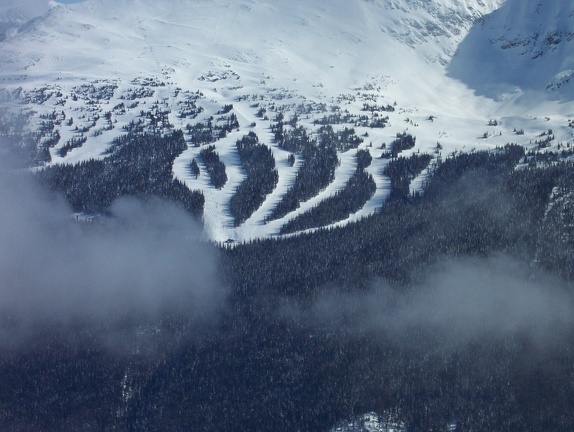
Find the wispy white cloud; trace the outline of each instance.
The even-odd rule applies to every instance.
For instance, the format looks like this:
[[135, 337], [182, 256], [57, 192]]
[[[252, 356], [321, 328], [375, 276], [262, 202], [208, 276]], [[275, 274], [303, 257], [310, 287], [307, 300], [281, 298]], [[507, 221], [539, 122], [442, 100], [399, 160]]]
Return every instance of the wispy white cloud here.
[[469, 343], [483, 340], [500, 341], [515, 337], [528, 338], [536, 347], [547, 348], [560, 341], [564, 331], [574, 329], [574, 296], [566, 283], [549, 275], [541, 274], [534, 276], [531, 268], [507, 256], [498, 255], [487, 258], [469, 257], [458, 259], [445, 259], [418, 284], [408, 287], [397, 287], [384, 282], [375, 282], [367, 292], [357, 293], [341, 292], [335, 289], [326, 289], [315, 301], [311, 307], [285, 302], [282, 312], [289, 319], [299, 320], [310, 325], [344, 330], [351, 333], [381, 337], [387, 341], [389, 337], [405, 343], [410, 340], [420, 343], [421, 339], [435, 343], [439, 346], [457, 348]]
[[0, 299], [0, 340], [16, 339], [43, 323], [62, 325], [82, 323], [112, 326], [129, 318], [153, 320], [168, 314], [180, 314], [200, 324], [210, 323], [224, 300], [225, 291], [218, 282], [216, 261], [209, 246], [198, 241], [201, 227], [181, 209], [160, 199], [152, 199], [144, 202], [126, 198], [118, 200], [111, 209], [112, 216], [90, 223], [75, 222], [71, 211], [61, 197], [51, 196], [37, 186], [29, 176], [0, 173]]

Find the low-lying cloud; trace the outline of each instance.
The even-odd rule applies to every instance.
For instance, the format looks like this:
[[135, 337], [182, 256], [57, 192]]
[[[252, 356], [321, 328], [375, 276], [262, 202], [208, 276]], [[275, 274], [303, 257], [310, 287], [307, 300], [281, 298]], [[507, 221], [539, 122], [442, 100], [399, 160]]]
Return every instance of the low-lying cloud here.
[[372, 289], [365, 293], [342, 293], [328, 289], [317, 298], [311, 307], [285, 306], [283, 310], [287, 317], [303, 320], [314, 325], [345, 329], [352, 334], [382, 335], [406, 341], [415, 334], [417, 344], [422, 338], [450, 346], [457, 346], [479, 340], [495, 341], [517, 336], [529, 338], [536, 346], [545, 347], [560, 340], [560, 335], [566, 330], [574, 330], [574, 296], [567, 284], [551, 276], [538, 273], [534, 276], [531, 268], [507, 256], [498, 255], [488, 258], [448, 259], [435, 268], [421, 283], [410, 287], [395, 287], [383, 282], [374, 283]]
[[37, 185], [29, 175], [0, 173], [0, 331], [4, 340], [19, 338], [28, 330], [45, 322], [60, 325], [102, 323], [113, 326], [131, 317], [148, 320], [160, 317], [167, 313], [178, 313], [200, 324], [211, 321], [222, 304], [225, 292], [218, 282], [216, 262], [209, 246], [199, 241], [201, 227], [180, 208], [161, 199], [138, 200], [131, 198], [120, 199], [111, 207], [111, 216], [88, 222], [75, 221], [71, 210], [61, 197], [51, 195]]

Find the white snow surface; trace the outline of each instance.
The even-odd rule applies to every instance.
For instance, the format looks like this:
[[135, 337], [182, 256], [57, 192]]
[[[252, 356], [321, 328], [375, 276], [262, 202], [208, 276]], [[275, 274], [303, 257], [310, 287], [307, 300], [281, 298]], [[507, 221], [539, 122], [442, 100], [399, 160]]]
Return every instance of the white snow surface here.
[[52, 6], [56, 5], [55, 1], [47, 0], [3, 0], [0, 6], [0, 21], [9, 22], [21, 23], [42, 15], [46, 13], [50, 8]]
[[[300, 123], [312, 132], [318, 128], [313, 122], [336, 110], [362, 116], [364, 103], [395, 106], [395, 111], [379, 113], [390, 118], [386, 128], [354, 127], [358, 136], [368, 135], [359, 147], [368, 150], [374, 158], [369, 169], [377, 185], [376, 193], [361, 210], [335, 225], [355, 221], [380, 209], [389, 194], [390, 182], [383, 172], [388, 159], [381, 159], [382, 143], [390, 143], [398, 133], [407, 132], [416, 137], [416, 147], [400, 154], [430, 153], [435, 161], [456, 152], [490, 149], [513, 142], [531, 147], [541, 134], [551, 128], [555, 137], [551, 149], [574, 141], [568, 118], [574, 116], [574, 105], [568, 100], [548, 97], [549, 90], [535, 91], [516, 85], [499, 93], [477, 91], [478, 65], [469, 61], [473, 49], [485, 56], [496, 55], [484, 47], [482, 23], [495, 22], [499, 14], [523, 1], [504, 0], [329, 0], [132, 0], [88, 0], [83, 3], [51, 6], [42, 17], [29, 22], [0, 44], [0, 87], [7, 90], [0, 95], [4, 112], [26, 109], [31, 113], [28, 127], [39, 128], [42, 115], [54, 113], [75, 121], [72, 127], [62, 120], [57, 126], [61, 139], [51, 151], [52, 163], [76, 163], [91, 158], [102, 158], [113, 139], [123, 133], [122, 127], [140, 119], [139, 112], [155, 104], [170, 111], [169, 120], [175, 130], [206, 120], [230, 103], [241, 127], [214, 143], [230, 179], [221, 190], [211, 187], [203, 166], [197, 180], [186, 168], [202, 149], [191, 145], [174, 162], [173, 175], [193, 190], [201, 190], [206, 198], [204, 217], [206, 238], [220, 242], [232, 239], [239, 242], [277, 235], [285, 223], [342, 189], [356, 168], [355, 149], [340, 154], [335, 179], [325, 190], [280, 220], [264, 222], [291, 185], [302, 162], [299, 155], [293, 168], [287, 162], [288, 153], [275, 144], [269, 127], [280, 110], [289, 120], [298, 105], [325, 106], [327, 111], [300, 115]], [[257, 133], [260, 142], [272, 148], [279, 176], [278, 186], [247, 221], [234, 228], [228, 201], [245, 176], [234, 143], [250, 131]], [[181, 117], [181, 106], [196, 92], [202, 92], [195, 102], [204, 110], [194, 119]], [[86, 143], [62, 156], [57, 152], [66, 141], [82, 135], [75, 127], [87, 127]], [[569, 44], [559, 50], [566, 63], [553, 82], [568, 82], [574, 71], [569, 62]], [[565, 11], [556, 6], [544, 6], [544, 22]], [[413, 192], [424, 186], [425, 171], [410, 184]], [[102, 113], [113, 112], [114, 129], [107, 129]], [[560, 4], [567, 9], [573, 2], [560, 0], [541, 4]], [[522, 34], [522, 28], [511, 27], [507, 36]], [[111, 89], [107, 97], [94, 96], [103, 88]], [[267, 109], [267, 120], [256, 116], [260, 108]], [[456, 66], [448, 65], [458, 48]], [[45, 97], [22, 99], [22, 94]], [[532, 30], [524, 24], [524, 33]]]

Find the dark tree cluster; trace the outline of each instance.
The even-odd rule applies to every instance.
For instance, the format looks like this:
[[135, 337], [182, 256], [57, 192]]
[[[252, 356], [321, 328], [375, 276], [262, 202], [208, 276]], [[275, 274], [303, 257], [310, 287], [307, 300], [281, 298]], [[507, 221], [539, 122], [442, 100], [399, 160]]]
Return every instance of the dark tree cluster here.
[[[132, 120], [127, 124], [126, 124], [121, 128], [127, 133], [135, 135], [136, 134], [143, 134], [146, 128], [146, 124], [145, 119], [141, 118], [136, 121], [137, 120]], [[142, 110], [142, 116], [143, 116], [147, 115]]]
[[460, 177], [463, 173], [474, 172], [481, 170], [498, 175], [509, 176], [515, 172], [515, 166], [525, 157], [525, 151], [523, 147], [513, 144], [507, 144], [507, 145], [492, 152], [488, 152], [460, 153], [449, 157], [443, 160], [438, 160], [436, 165], [433, 168], [428, 183], [425, 187], [425, 195], [430, 196], [441, 193], [441, 189], [447, 188], [447, 184], [454, 178]]
[[[271, 124], [271, 131], [274, 136], [274, 138], [278, 145], [283, 146], [284, 142], [284, 136], [285, 132], [284, 123], [284, 116], [280, 111], [275, 119], [275, 123]], [[294, 129], [299, 129], [306, 132], [302, 126], [298, 126], [300, 127]], [[258, 113], [264, 112], [262, 108]]]
[[[572, 222], [574, 218], [574, 164], [570, 161], [566, 162], [554, 163], [544, 170], [543, 180], [547, 183], [543, 190], [546, 190], [555, 185], [550, 197], [550, 202], [540, 224], [535, 262], [544, 269], [560, 275], [569, 280], [574, 280], [574, 226]], [[528, 168], [523, 172], [530, 172], [534, 168]]]
[[406, 199], [410, 193], [410, 185], [413, 179], [423, 171], [429, 164], [432, 158], [429, 154], [414, 154], [407, 158], [401, 157], [390, 161], [384, 170], [384, 174], [390, 178], [391, 182], [391, 191], [389, 196], [389, 200], [397, 200]]
[[76, 98], [80, 98], [83, 100], [88, 101], [92, 100], [101, 101], [107, 100], [108, 101], [113, 98], [118, 86], [114, 84], [103, 82], [97, 80], [88, 84], [84, 84], [77, 86], [73, 87], [72, 91]]
[[204, 144], [207, 144], [215, 141], [211, 122], [205, 123], [199, 122], [193, 125], [187, 125], [186, 130], [189, 136], [190, 141], [194, 146], [198, 147]]
[[[197, 106], [195, 102], [195, 98], [189, 98], [182, 101], [178, 102], [178, 118], [184, 118], [195, 119], [203, 111], [203, 107]], [[196, 97], [200, 97], [195, 95], [194, 95]]]
[[154, 96], [155, 92], [154, 88], [146, 87], [138, 87], [134, 86], [126, 89], [123, 94], [119, 96], [119, 99], [128, 100], [136, 100], [136, 99], [140, 100], [146, 98], [150, 98]]
[[189, 124], [186, 126], [186, 130], [189, 135], [189, 139], [192, 144], [197, 147], [206, 144], [212, 143], [219, 139], [226, 137], [229, 132], [239, 128], [239, 124], [235, 114], [233, 113], [227, 115], [223, 115], [216, 119], [210, 117], [205, 123], [199, 122], [193, 125]]
[[371, 175], [367, 173], [358, 167], [343, 189], [339, 191], [333, 196], [322, 201], [315, 207], [291, 220], [281, 228], [281, 234], [286, 234], [304, 230], [328, 225], [345, 219], [350, 215], [361, 209], [365, 204], [373, 195], [376, 190], [376, 184]]
[[189, 170], [192, 175], [197, 179], [197, 178], [200, 174], [200, 169], [195, 158], [193, 158], [189, 165]]
[[304, 127], [300, 126], [287, 131], [284, 131], [279, 125], [275, 131], [275, 138], [281, 147], [294, 153], [302, 152], [304, 148], [316, 145], [316, 141], [311, 138]]
[[233, 108], [233, 105], [231, 104], [226, 104], [216, 113], [220, 115], [222, 114], [226, 114], [230, 112]]
[[389, 118], [388, 116], [382, 117], [374, 116], [374, 117], [370, 123], [369, 122], [369, 127], [372, 128], [385, 128], [389, 122]]
[[230, 132], [239, 128], [240, 126], [237, 117], [235, 113], [232, 113], [228, 115], [223, 115], [216, 119], [217, 125], [215, 129], [219, 131], [219, 138], [223, 138]]
[[397, 158], [398, 154], [405, 150], [411, 149], [415, 146], [416, 138], [409, 134], [405, 132], [401, 133], [397, 133], [395, 140], [392, 141], [389, 146], [391, 150], [382, 156], [386, 157]]
[[323, 126], [317, 131], [319, 144], [327, 147], [334, 146], [339, 151], [344, 152], [350, 149], [358, 147], [363, 141], [363, 139], [357, 136], [354, 129], [345, 127], [342, 131], [334, 131], [331, 125]]
[[76, 148], [80, 148], [86, 141], [87, 143], [87, 138], [88, 137], [83, 134], [82, 133], [80, 137], [72, 138], [65, 143], [62, 147], [58, 149], [58, 153], [60, 157], [64, 157], [72, 150]]
[[335, 146], [333, 141], [326, 140], [317, 145], [310, 143], [303, 148], [301, 152], [304, 162], [297, 174], [294, 185], [287, 192], [278, 205], [273, 211], [269, 218], [271, 220], [279, 219], [299, 207], [299, 203], [306, 201], [314, 196], [326, 187], [334, 178], [334, 172], [339, 163]]
[[144, 197], [152, 195], [162, 196], [175, 200], [191, 213], [197, 216], [202, 215], [204, 198], [200, 192], [190, 190], [184, 185], [173, 179], [171, 169], [173, 161], [187, 146], [180, 131], [164, 137], [157, 135], [127, 135], [117, 138], [109, 151], [109, 156], [102, 160], [88, 160], [76, 165], [54, 165], [40, 171], [36, 174], [40, 181], [52, 190], [62, 192], [71, 204], [75, 211], [93, 213], [106, 212], [113, 201], [117, 198], [124, 195]]
[[29, 91], [24, 91], [20, 88], [13, 92], [13, 96], [17, 97], [21, 100], [23, 104], [28, 104], [33, 103], [38, 105], [42, 105], [46, 102], [51, 98], [57, 94], [56, 90], [52, 87], [46, 86], [39, 88], [35, 88]]
[[364, 103], [363, 106], [362, 110], [364, 111], [368, 111], [372, 113], [379, 111], [388, 112], [394, 112], [395, 110], [394, 106], [390, 105], [391, 104], [384, 105], [380, 105]]
[[60, 141], [61, 136], [58, 130], [55, 130], [42, 138], [37, 146], [36, 156], [34, 162], [36, 164], [44, 162], [49, 163], [51, 162], [51, 158], [50, 149], [56, 146]]
[[216, 188], [220, 189], [224, 186], [228, 179], [225, 168], [225, 164], [220, 161], [218, 153], [215, 150], [215, 146], [212, 145], [202, 149], [200, 152], [200, 156], [205, 166], [210, 177], [211, 184]]
[[244, 222], [255, 210], [261, 206], [266, 196], [274, 190], [278, 181], [278, 176], [273, 155], [270, 149], [265, 145], [260, 144], [257, 135], [253, 132], [249, 132], [249, 134], [237, 141], [236, 146], [243, 166], [246, 171], [247, 176], [243, 182], [238, 187], [230, 201], [230, 210], [234, 218], [235, 227]]
[[34, 165], [45, 163], [50, 163], [52, 160], [48, 145], [46, 146], [42, 145], [37, 147], [37, 150], [33, 160]]
[[357, 164], [357, 169], [364, 169], [371, 165], [372, 159], [372, 157], [368, 149], [358, 149], [356, 154]]
[[173, 126], [169, 120], [170, 109], [162, 109], [157, 105], [155, 105], [152, 110], [146, 112], [145, 116], [147, 120], [147, 125], [149, 129], [153, 132], [161, 133], [162, 130], [173, 128]]
[[352, 115], [348, 112], [340, 113], [342, 112], [336, 112], [336, 113], [325, 116], [319, 119], [316, 119], [313, 121], [314, 125], [324, 125], [322, 126], [337, 124], [342, 124], [353, 123], [353, 121], [356, 116]]
[[[276, 142], [283, 148], [292, 152], [301, 152], [305, 148], [312, 145], [317, 141], [323, 146], [333, 146], [340, 151], [346, 151], [357, 146], [363, 142], [363, 139], [357, 136], [354, 129], [346, 127], [340, 131], [335, 131], [329, 122], [316, 121], [315, 124], [322, 124], [317, 133], [317, 140], [311, 138], [304, 127], [296, 125], [296, 118], [285, 124], [283, 116], [280, 112], [276, 119], [276, 123], [271, 126], [271, 130], [274, 135]], [[286, 124], [291, 127], [285, 128]]]
[[559, 162], [570, 157], [574, 154], [574, 150], [569, 148], [565, 149], [564, 148], [560, 151], [549, 151], [539, 152], [531, 151], [527, 152], [522, 162], [529, 165], [531, 167], [535, 167], [539, 164], [550, 164]]

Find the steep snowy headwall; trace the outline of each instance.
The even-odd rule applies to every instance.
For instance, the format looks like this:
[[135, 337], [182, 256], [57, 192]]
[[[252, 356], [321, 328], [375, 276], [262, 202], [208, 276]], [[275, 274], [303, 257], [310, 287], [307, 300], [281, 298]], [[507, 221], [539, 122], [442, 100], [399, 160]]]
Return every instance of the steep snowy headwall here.
[[512, 93], [517, 94], [524, 92], [545, 93], [547, 98], [570, 100], [574, 94], [574, 1], [570, 0], [543, 1], [539, 0], [508, 0], [502, 7], [480, 20], [471, 30], [460, 46], [448, 68], [450, 75], [463, 81], [479, 93], [495, 98], [500, 98]]
[[[311, 67], [319, 72], [330, 67], [343, 55], [346, 64], [361, 62], [363, 71], [373, 58], [385, 57], [386, 63], [395, 63], [403, 52], [415, 48], [426, 61], [446, 63], [465, 34], [475, 20], [496, 8], [502, 0], [378, 1], [362, 0], [358, 1], [334, 0], [329, 2], [296, 0], [287, 2], [277, 0], [237, 1], [138, 0], [134, 1], [89, 0], [78, 4], [55, 7], [39, 22], [17, 35], [0, 54], [6, 64], [23, 65], [31, 75], [29, 56], [46, 72], [54, 68], [67, 69], [68, 65], [52, 65], [46, 58], [53, 57], [51, 47], [58, 46], [59, 64], [67, 58], [72, 63], [92, 62], [92, 66], [101, 64], [104, 57], [107, 64], [117, 61], [113, 52], [123, 51], [118, 57], [125, 60], [126, 52], [135, 54], [130, 67], [149, 68], [155, 63], [180, 63], [187, 57], [202, 55], [267, 67], [279, 65], [291, 75], [296, 74], [295, 66], [305, 62], [304, 69]], [[154, 48], [156, 57], [151, 66], [144, 62]], [[41, 6], [38, 0], [30, 2], [29, 12]], [[72, 50], [79, 37], [82, 41], [82, 49]], [[5, 57], [12, 48], [12, 56]]]

